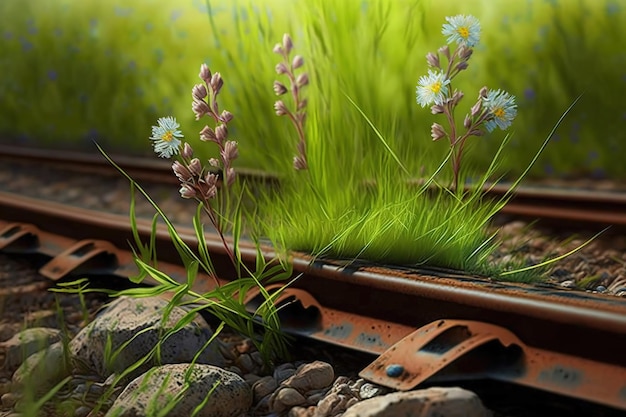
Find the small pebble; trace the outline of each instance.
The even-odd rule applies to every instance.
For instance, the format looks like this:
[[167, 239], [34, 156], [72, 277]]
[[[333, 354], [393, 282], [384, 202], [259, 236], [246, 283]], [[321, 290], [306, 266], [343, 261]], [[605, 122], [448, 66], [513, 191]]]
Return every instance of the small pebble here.
[[86, 417], [92, 410], [90, 407], [84, 406], [79, 406], [74, 412], [74, 417]]
[[0, 402], [2, 403], [3, 408], [11, 408], [16, 404], [19, 399], [19, 396], [14, 393], [11, 392], [3, 394], [0, 398]]
[[254, 383], [252, 387], [254, 397], [257, 401], [275, 391], [278, 386], [278, 384], [274, 378], [270, 376], [265, 376]]
[[282, 382], [296, 373], [294, 366], [290, 363], [282, 364], [275, 368], [273, 375], [274, 379], [279, 383], [283, 383]]
[[281, 387], [271, 395], [269, 399], [269, 406], [270, 410], [276, 413], [281, 413], [295, 406], [302, 405], [306, 403], [306, 398], [296, 390], [292, 388], [288, 387]]
[[559, 269], [555, 269], [552, 273], [552, 277], [553, 276], [557, 278], [563, 278], [568, 276], [572, 274], [569, 273], [571, 272], [566, 269], [562, 268], [557, 268]]
[[565, 288], [575, 288], [576, 286], [576, 284], [574, 280], [567, 280], [562, 282], [561, 281], [560, 286], [561, 286]]
[[244, 374], [253, 371], [255, 366], [253, 361], [249, 354], [241, 354], [237, 360], [237, 363]]
[[370, 383], [364, 383], [360, 388], [359, 393], [359, 397], [362, 399], [368, 399], [383, 394], [386, 390], [383, 388]]
[[601, 286], [597, 286], [596, 289], [597, 292], [604, 292], [608, 289], [604, 286], [600, 285]]
[[257, 366], [262, 367], [264, 364], [263, 358], [261, 353], [259, 351], [255, 351], [251, 353], [250, 352], [250, 356]]

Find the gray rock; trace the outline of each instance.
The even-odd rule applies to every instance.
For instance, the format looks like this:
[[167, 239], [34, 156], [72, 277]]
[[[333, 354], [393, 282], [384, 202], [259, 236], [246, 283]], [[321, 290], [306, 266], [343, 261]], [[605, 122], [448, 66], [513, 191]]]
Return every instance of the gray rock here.
[[447, 388], [436, 388], [404, 392], [397, 392], [372, 398], [358, 403], [348, 408], [342, 417], [394, 417], [398, 416], [411, 417], [435, 417], [439, 416], [454, 417], [490, 417], [491, 413], [483, 406], [479, 398], [472, 392], [457, 387]]
[[[192, 365], [186, 364], [175, 364], [156, 367], [132, 381], [118, 397], [105, 417], [152, 417], [157, 411], [161, 412], [168, 406], [173, 406], [166, 416], [190, 416], [196, 407], [203, 404], [201, 409], [195, 416], [200, 417], [236, 417], [248, 410], [252, 404], [252, 392], [248, 385], [242, 378], [235, 374], [214, 366], [199, 364]], [[181, 399], [177, 402], [173, 399], [177, 396]]]
[[[96, 375], [105, 378], [113, 373], [120, 374], [148, 354], [157, 344], [165, 332], [175, 327], [176, 323], [184, 317], [186, 312], [183, 308], [175, 307], [171, 312], [166, 323], [163, 323], [163, 312], [168, 302], [160, 298], [143, 298], [121, 297], [116, 300], [90, 324], [80, 331], [70, 343], [70, 350], [75, 368], [80, 372]], [[160, 360], [156, 355], [140, 366], [127, 377], [128, 381], [156, 365], [176, 363], [191, 363], [196, 354], [214, 334], [202, 318], [196, 314], [194, 320], [162, 342], [160, 349]], [[224, 363], [216, 344], [211, 343], [195, 362], [220, 366]], [[107, 343], [114, 354], [107, 354]]]
[[301, 393], [305, 393], [309, 391], [328, 387], [333, 383], [334, 377], [334, 371], [331, 365], [325, 362], [318, 361], [302, 365], [298, 368], [295, 374], [280, 384], [286, 386], [296, 389]]
[[32, 355], [26, 359], [13, 375], [12, 380], [13, 384], [17, 387], [23, 387], [27, 386], [39, 393], [44, 393], [48, 391], [67, 376], [69, 376], [71, 371], [62, 342], [57, 342], [47, 348]]
[[264, 376], [266, 377], [261, 378], [255, 382], [252, 386], [253, 394], [254, 392], [254, 397], [257, 402], [262, 398], [272, 393], [278, 387], [278, 383], [273, 377], [269, 376]]
[[10, 339], [4, 342], [0, 342], [0, 352], [4, 351], [5, 357], [3, 368], [9, 371], [15, 371], [25, 359], [33, 354], [46, 348], [52, 344], [60, 340], [60, 330], [51, 328], [30, 328], [22, 331], [16, 334]]
[[292, 388], [288, 387], [283, 387], [277, 391], [276, 397], [276, 401], [280, 403], [286, 407], [283, 408], [289, 408], [297, 405], [301, 405], [306, 402], [306, 398], [296, 390]]
[[[308, 401], [309, 394], [317, 399], [319, 396], [319, 391], [327, 388], [332, 384], [334, 377], [334, 370], [330, 364], [320, 361], [315, 361], [298, 367], [295, 373], [282, 382], [276, 390], [271, 395], [268, 402], [269, 409], [276, 413], [281, 413], [295, 406], [304, 405], [315, 401]], [[278, 369], [277, 367], [274, 373], [274, 378], [276, 379]], [[293, 368], [284, 368], [280, 371], [289, 370]]]

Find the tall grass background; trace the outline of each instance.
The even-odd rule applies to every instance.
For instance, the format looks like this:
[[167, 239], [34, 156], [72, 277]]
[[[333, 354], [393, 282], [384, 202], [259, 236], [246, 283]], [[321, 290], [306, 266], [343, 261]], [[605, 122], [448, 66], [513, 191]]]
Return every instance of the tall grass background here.
[[[580, 94], [585, 94], [559, 131], [531, 174], [537, 176], [585, 175], [624, 178], [623, 155], [626, 114], [619, 104], [626, 87], [626, 53], [620, 46], [626, 42], [626, 30], [622, 24], [625, 6], [617, 0], [446, 1], [426, 0], [313, 1], [189, 0], [169, 3], [152, 0], [111, 1], [107, 2], [4, 0], [0, 5], [0, 13], [6, 17], [1, 31], [0, 92], [3, 98], [0, 126], [3, 141], [41, 147], [94, 149], [91, 142], [94, 138], [111, 152], [145, 153], [149, 127], [159, 115], [174, 114], [192, 142], [201, 126], [193, 121], [187, 85], [195, 82], [199, 64], [204, 62], [223, 74], [229, 93], [222, 104], [236, 115], [232, 137], [241, 142], [241, 166], [280, 173], [288, 172], [294, 145], [289, 126], [272, 116], [272, 85], [275, 60], [270, 48], [286, 31], [291, 33], [310, 70], [317, 75], [310, 91], [332, 83], [355, 101], [386, 136], [408, 167], [444, 156], [445, 144], [429, 144], [428, 128], [433, 117], [414, 103], [415, 81], [427, 70], [423, 55], [441, 44], [440, 25], [446, 15], [470, 12], [481, 20], [483, 37], [466, 75], [457, 84], [470, 98], [483, 84], [507, 90], [518, 97], [519, 109], [508, 159], [501, 170], [520, 173], [563, 110]], [[357, 150], [353, 157], [374, 170], [381, 155], [375, 136], [337, 99], [330, 117], [345, 118], [345, 127], [332, 141], [352, 144]], [[493, 136], [476, 141], [467, 163], [485, 170], [501, 139]], [[419, 162], [413, 162], [413, 155], [424, 155]]]

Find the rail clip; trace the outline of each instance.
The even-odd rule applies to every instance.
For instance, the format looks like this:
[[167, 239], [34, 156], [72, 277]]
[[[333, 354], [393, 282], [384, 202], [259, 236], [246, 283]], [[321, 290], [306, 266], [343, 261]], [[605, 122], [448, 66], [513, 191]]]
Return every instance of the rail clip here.
[[110, 243], [106, 241], [89, 239], [79, 241], [61, 253], [56, 256], [39, 269], [39, 273], [44, 276], [52, 280], [58, 280], [80, 267], [85, 267], [89, 262], [89, 270], [103, 269], [110, 270], [115, 268], [118, 263], [116, 255], [117, 249]]
[[489, 378], [524, 385], [554, 393], [583, 399], [626, 410], [626, 368], [530, 347], [526, 345], [507, 329], [483, 322], [456, 320], [438, 320], [422, 327], [399, 341], [381, 355], [358, 375], [363, 378], [397, 390], [409, 390], [432, 377], [433, 381]]
[[21, 223], [7, 223], [4, 228], [0, 229], [0, 250], [7, 251], [7, 252], [16, 251], [21, 253], [34, 251], [37, 249], [39, 229], [33, 225]]

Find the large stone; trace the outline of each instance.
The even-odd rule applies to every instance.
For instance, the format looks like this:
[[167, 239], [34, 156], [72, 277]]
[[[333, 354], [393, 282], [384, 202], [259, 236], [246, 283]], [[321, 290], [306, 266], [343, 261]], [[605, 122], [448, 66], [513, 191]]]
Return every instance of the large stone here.
[[477, 395], [472, 392], [457, 387], [447, 388], [436, 387], [427, 389], [404, 392], [398, 392], [376, 397], [357, 403], [349, 408], [342, 417], [394, 417], [398, 416], [411, 417], [490, 417], [491, 413], [484, 407]]
[[196, 407], [202, 406], [195, 416], [200, 417], [236, 417], [248, 411], [252, 403], [253, 395], [249, 385], [239, 376], [231, 372], [209, 365], [174, 364], [156, 367], [132, 381], [117, 398], [105, 417], [150, 417], [166, 410], [166, 407], [172, 407], [165, 415], [174, 417], [183, 416], [191, 416]]
[[0, 351], [4, 351], [5, 359], [3, 366], [5, 370], [11, 371], [15, 371], [24, 360], [33, 354], [46, 348], [52, 344], [60, 340], [60, 330], [51, 328], [39, 328], [39, 327], [24, 330], [16, 334], [10, 339], [4, 342], [0, 342]]
[[[163, 335], [173, 328], [187, 313], [183, 308], [175, 307], [171, 312], [166, 322], [163, 322], [163, 312], [168, 302], [160, 298], [143, 298], [121, 297], [116, 300], [90, 324], [80, 331], [70, 343], [70, 350], [75, 368], [80, 372], [105, 378], [114, 373], [120, 374], [144, 357], [161, 341], [160, 355], [155, 355], [128, 375], [128, 381], [156, 365], [178, 363], [191, 363], [196, 355], [212, 337], [213, 333], [204, 320], [198, 315], [181, 329], [164, 340]], [[216, 343], [211, 343], [198, 357], [195, 362], [220, 366], [224, 363]]]
[[44, 393], [53, 387], [67, 376], [69, 376], [71, 371], [62, 342], [58, 342], [51, 345], [47, 348], [28, 357], [14, 373], [12, 379], [14, 386], [22, 388], [27, 387], [37, 393]]

